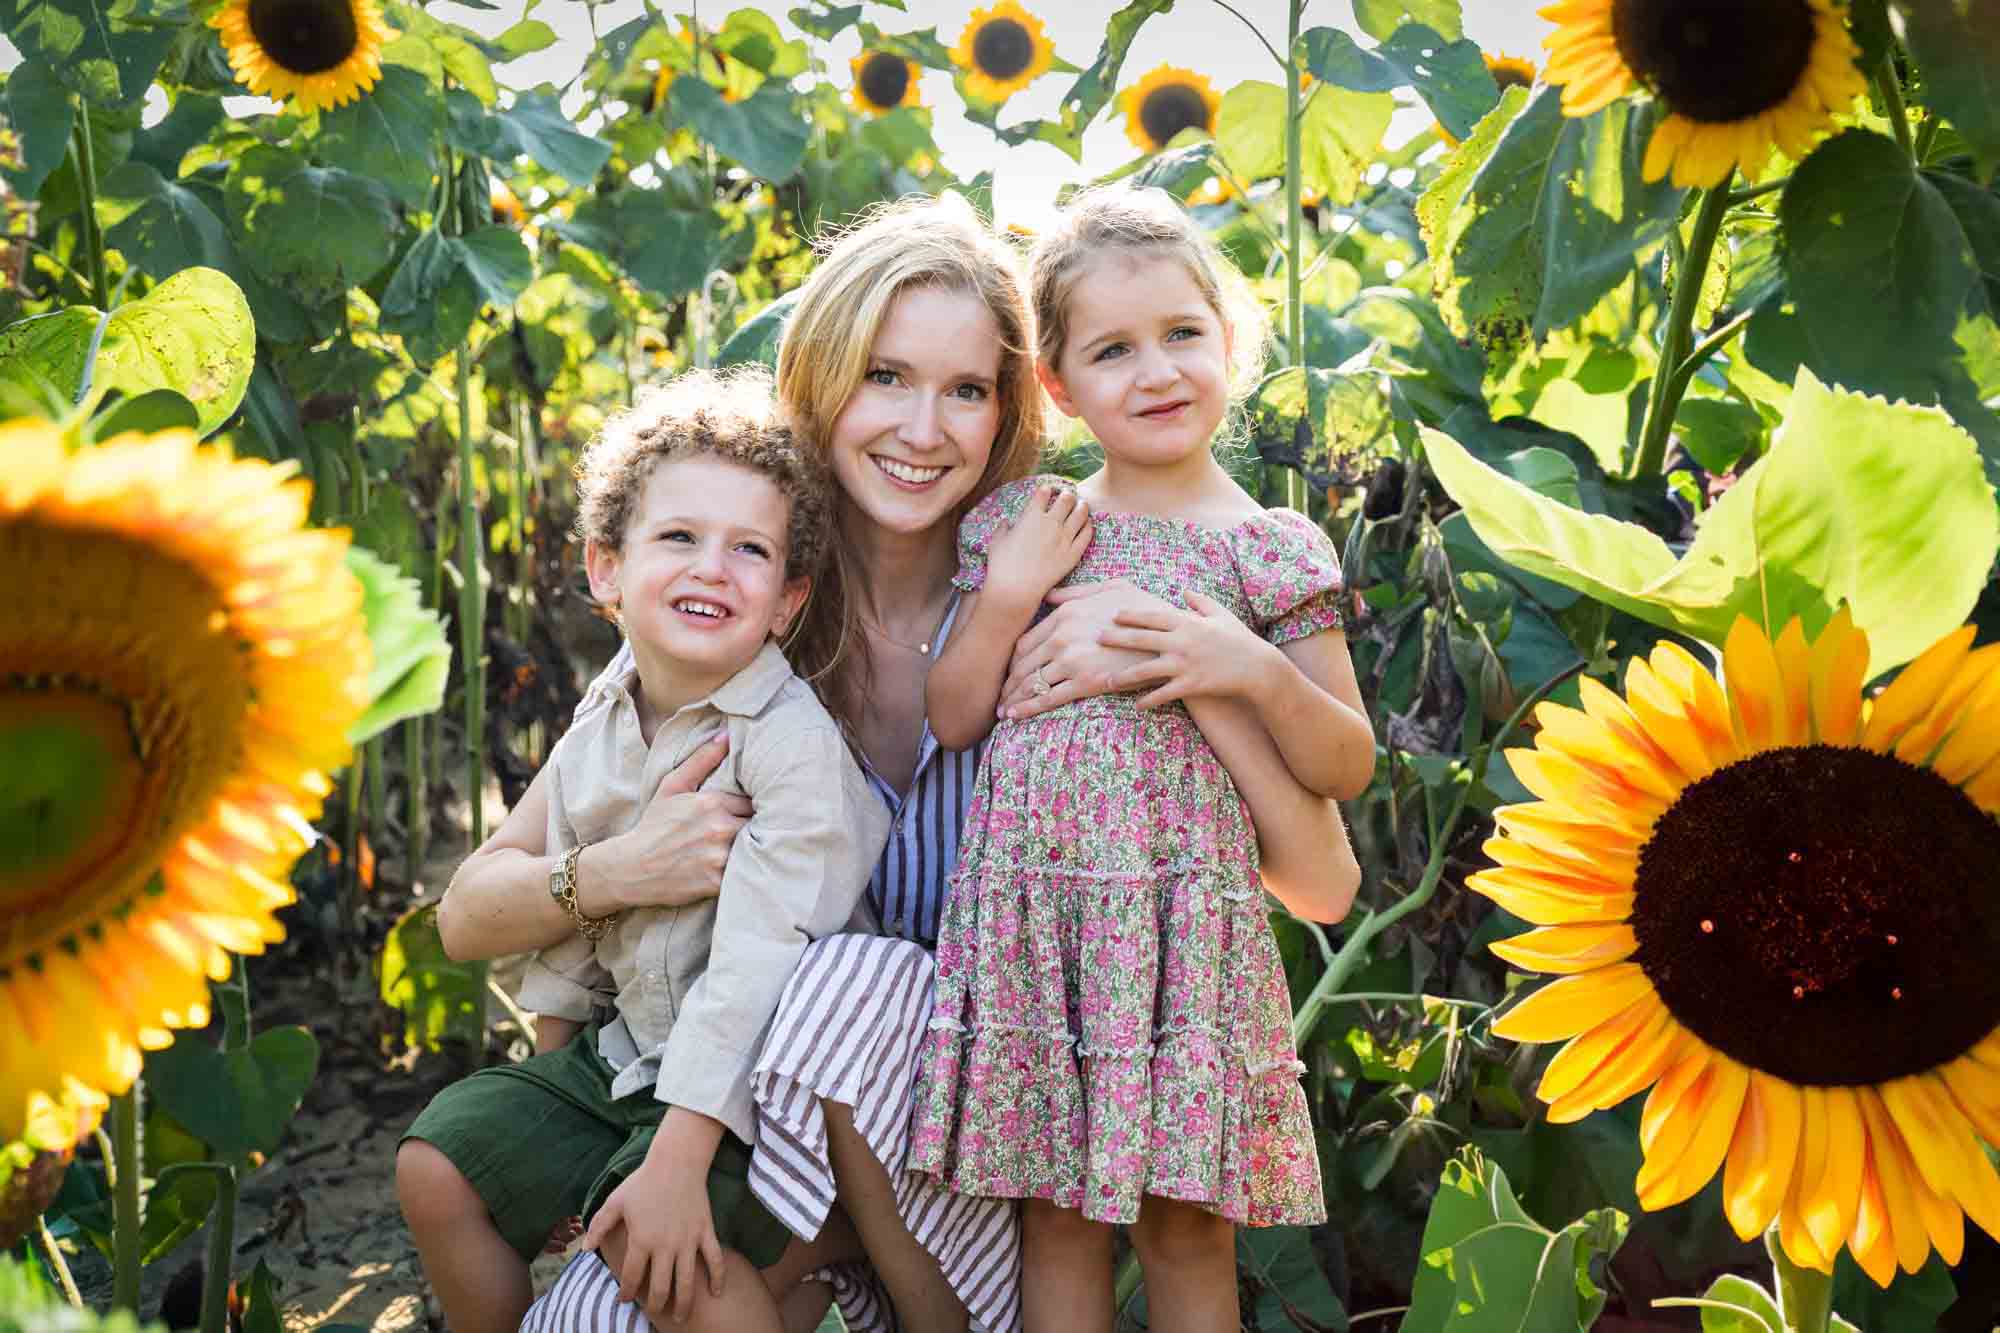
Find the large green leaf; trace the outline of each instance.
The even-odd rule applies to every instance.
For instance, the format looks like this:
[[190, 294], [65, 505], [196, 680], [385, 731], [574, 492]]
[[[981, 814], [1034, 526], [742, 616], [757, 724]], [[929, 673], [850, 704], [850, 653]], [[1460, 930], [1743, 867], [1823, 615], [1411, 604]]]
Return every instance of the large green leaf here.
[[1985, 304], [1971, 239], [1945, 196], [1891, 139], [1863, 130], [1850, 130], [1822, 144], [1798, 167], [1785, 191], [1780, 211], [1786, 233], [1786, 268], [1792, 295], [1818, 371], [1836, 382], [1931, 401], [1938, 369], [1957, 358], [1955, 334], [1970, 297]]
[[1356, 477], [1367, 474], [1380, 451], [1392, 444], [1392, 414], [1382, 375], [1372, 370], [1331, 370], [1314, 367], [1294, 367], [1274, 372], [1263, 380], [1248, 404], [1253, 446], [1261, 459], [1300, 471], [1318, 489], [1355, 482]]
[[2000, 163], [2000, 0], [1894, 0], [1903, 20], [1903, 35], [1910, 52], [1922, 69], [1926, 102], [1946, 117], [1975, 153], [1981, 174], [1989, 180]]
[[1362, 92], [1322, 85], [1310, 95], [1302, 115], [1300, 141], [1302, 183], [1319, 189], [1335, 202], [1352, 203], [1389, 127], [1396, 106], [1392, 94]]
[[226, 1052], [197, 1032], [179, 1032], [172, 1046], [147, 1054], [144, 1071], [149, 1094], [189, 1131], [225, 1156], [274, 1151], [317, 1069], [318, 1045], [311, 1033], [303, 1027], [280, 1027], [261, 1030], [245, 1048]]
[[391, 565], [358, 547], [349, 548], [347, 567], [361, 580], [364, 590], [364, 612], [373, 653], [368, 685], [372, 703], [348, 730], [348, 740], [358, 745], [403, 719], [433, 712], [441, 705], [453, 651], [436, 613], [423, 606], [418, 584]]
[[1388, 92], [1405, 85], [1415, 89], [1448, 132], [1462, 141], [1499, 100], [1499, 90], [1476, 44], [1464, 39], [1449, 41], [1419, 22], [1400, 26], [1376, 51], [1363, 51], [1346, 32], [1332, 28], [1313, 28], [1300, 36], [1300, 55], [1307, 70], [1324, 82], [1362, 92]]
[[4, 173], [13, 191], [24, 200], [35, 200], [47, 176], [65, 159], [75, 107], [49, 65], [32, 59], [19, 65], [8, 75], [1, 104], [7, 123], [21, 139], [23, 168]]
[[115, 389], [133, 396], [164, 387], [181, 393], [197, 409], [199, 433], [210, 434], [234, 413], [245, 393], [255, 363], [256, 333], [249, 306], [241, 289], [226, 274], [210, 267], [184, 268], [154, 288], [145, 298], [119, 306], [105, 323], [98, 351], [92, 391]]
[[1346, 1312], [1315, 1256], [1310, 1232], [1302, 1226], [1239, 1229], [1236, 1248], [1240, 1275], [1253, 1285], [1257, 1328], [1271, 1329], [1290, 1327], [1338, 1327], [1345, 1322]]
[[670, 102], [675, 118], [689, 124], [703, 140], [765, 181], [775, 184], [788, 180], [802, 163], [809, 134], [808, 124], [797, 112], [790, 90], [782, 83], [769, 82], [741, 102], [728, 103], [721, 92], [696, 75], [681, 75], [671, 85]]
[[224, 188], [230, 223], [241, 253], [260, 274], [290, 292], [308, 307], [318, 306], [375, 276], [393, 255], [400, 223], [388, 194], [369, 178], [336, 168], [315, 167], [297, 153], [260, 145], [251, 148], [231, 166]]
[[510, 162], [525, 155], [580, 188], [590, 185], [613, 151], [611, 143], [579, 131], [550, 93], [530, 92], [517, 94], [512, 106], [505, 111], [489, 112], [471, 95], [455, 88], [447, 93], [449, 141], [456, 147], [497, 162]]
[[484, 302], [503, 310], [511, 305], [533, 279], [533, 261], [520, 236], [510, 228], [495, 225], [477, 229], [457, 240], [461, 268], [469, 276]]
[[698, 288], [723, 257], [723, 223], [713, 211], [663, 210], [656, 215], [652, 238], [626, 260], [626, 266], [637, 282], [670, 301]]
[[381, 79], [371, 91], [346, 105], [323, 111], [314, 149], [325, 164], [379, 180], [393, 195], [407, 205], [422, 206], [431, 192], [435, 170], [432, 145], [443, 122], [443, 108], [436, 89], [419, 72], [392, 65], [384, 67]]
[[755, 361], [775, 369], [778, 349], [786, 322], [797, 305], [800, 289], [795, 289], [767, 305], [731, 335], [717, 354], [716, 365], [723, 366]]
[[63, 84], [102, 106], [127, 107], [143, 97], [168, 49], [185, 22], [185, 5], [178, 0], [0, 0], [0, 30], [28, 59], [47, 64]]
[[463, 963], [451, 959], [443, 947], [436, 923], [435, 904], [414, 907], [396, 922], [384, 943], [380, 959], [380, 993], [383, 1001], [403, 1014], [405, 1044], [414, 1049], [437, 1050], [447, 1039], [475, 1047], [482, 1037], [487, 972], [484, 962]]
[[89, 362], [91, 344], [102, 317], [100, 312], [88, 307], [71, 307], [18, 321], [0, 330], [0, 385], [11, 387], [31, 403], [42, 404], [50, 416], [58, 416], [73, 403]]
[[1767, 452], [1708, 513], [1690, 549], [1678, 559], [1660, 538], [1635, 524], [1574, 510], [1490, 468], [1441, 431], [1423, 431], [1428, 460], [1481, 539], [1501, 557], [1530, 572], [1577, 589], [1640, 619], [1720, 646], [1738, 616], [1748, 616], [1774, 635], [1796, 614], [1813, 630], [1843, 601], [1871, 639], [1871, 664], [1879, 671], [1904, 663], [1969, 614], [2000, 547], [2000, 523], [1976, 443], [1943, 412], [1827, 388], [1803, 369], [1793, 388], [1789, 416]]
[[234, 266], [235, 252], [223, 223], [195, 191], [163, 177], [154, 167], [136, 159], [123, 164], [100, 182], [99, 217], [106, 224], [105, 239], [145, 273], [163, 277], [197, 265], [227, 271]]
[[1379, 41], [1387, 40], [1406, 23], [1422, 24], [1441, 34], [1448, 40], [1456, 40], [1463, 35], [1461, 0], [1352, 0], [1355, 20], [1363, 32]]

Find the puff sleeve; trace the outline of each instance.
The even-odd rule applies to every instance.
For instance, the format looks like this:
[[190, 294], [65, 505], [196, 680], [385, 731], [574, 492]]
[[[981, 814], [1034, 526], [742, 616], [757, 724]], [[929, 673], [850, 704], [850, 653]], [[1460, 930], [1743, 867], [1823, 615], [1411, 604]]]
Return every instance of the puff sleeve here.
[[976, 592], [983, 587], [987, 569], [987, 553], [992, 540], [1018, 517], [1037, 487], [1044, 484], [1073, 487], [1068, 479], [1052, 474], [1044, 474], [1023, 479], [997, 488], [971, 510], [960, 523], [958, 534], [959, 568], [952, 581], [961, 591]]
[[1272, 644], [1281, 645], [1325, 631], [1345, 628], [1340, 605], [1344, 589], [1336, 553], [1327, 534], [1307, 517], [1292, 509], [1273, 509], [1235, 530], [1236, 558], [1257, 631]]

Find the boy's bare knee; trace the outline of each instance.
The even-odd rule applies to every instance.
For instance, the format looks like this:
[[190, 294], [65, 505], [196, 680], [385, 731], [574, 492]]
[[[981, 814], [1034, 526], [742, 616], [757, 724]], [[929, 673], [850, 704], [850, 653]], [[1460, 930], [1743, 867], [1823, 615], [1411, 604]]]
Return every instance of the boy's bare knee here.
[[1227, 1218], [1191, 1204], [1149, 1196], [1143, 1203], [1139, 1219], [1128, 1231], [1142, 1263], [1151, 1269], [1158, 1265], [1174, 1266], [1195, 1263], [1224, 1251], [1233, 1253], [1234, 1225]]
[[396, 1184], [399, 1201], [407, 1221], [414, 1227], [455, 1221], [474, 1208], [483, 1213], [485, 1204], [450, 1158], [430, 1143], [410, 1138], [399, 1145], [396, 1161]]

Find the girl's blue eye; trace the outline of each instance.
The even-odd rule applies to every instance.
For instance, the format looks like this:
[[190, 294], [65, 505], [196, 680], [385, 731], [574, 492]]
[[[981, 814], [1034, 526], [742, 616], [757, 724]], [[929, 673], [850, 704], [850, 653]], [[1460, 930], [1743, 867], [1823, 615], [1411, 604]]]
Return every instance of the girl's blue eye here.
[[1181, 326], [1172, 331], [1169, 339], [1179, 339], [1183, 340], [1182, 335], [1197, 338], [1202, 336], [1202, 330], [1194, 326]]
[[1125, 350], [1124, 343], [1111, 343], [1100, 349], [1091, 359], [1095, 362], [1100, 362], [1109, 358], [1116, 353], [1121, 353]]

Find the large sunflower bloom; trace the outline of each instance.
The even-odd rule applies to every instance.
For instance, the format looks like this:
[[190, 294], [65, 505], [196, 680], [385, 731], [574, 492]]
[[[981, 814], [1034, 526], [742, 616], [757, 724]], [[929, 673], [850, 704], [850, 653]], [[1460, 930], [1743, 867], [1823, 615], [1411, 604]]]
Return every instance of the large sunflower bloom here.
[[1814, 640], [1793, 620], [1775, 642], [1746, 618], [1724, 644], [1725, 688], [1687, 652], [1667, 643], [1628, 665], [1624, 696], [1585, 678], [1581, 710], [1541, 704], [1536, 748], [1509, 752], [1514, 773], [1541, 800], [1501, 809], [1487, 852], [1498, 864], [1467, 884], [1540, 928], [1492, 946], [1517, 966], [1562, 975], [1497, 1021], [1494, 1032], [1523, 1042], [1568, 1039], [1539, 1084], [1551, 1121], [1570, 1122], [1650, 1088], [1641, 1123], [1640, 1204], [1654, 1210], [1688, 1199], [1722, 1170], [1726, 1216], [1746, 1240], [1776, 1222], [1792, 1261], [1827, 1271], [1844, 1244], [1877, 1283], [1922, 1266], [1933, 1247], [1951, 1264], [1961, 1258], [1964, 1215], [2000, 1236], [2000, 1180], [1979, 1142], [2000, 1143], [2000, 903], [1993, 883], [2000, 839], [2000, 643], [1973, 652], [1971, 625], [1940, 639], [1866, 704], [1868, 643], [1843, 608]]
[[1656, 182], [1670, 172], [1679, 187], [1717, 187], [1737, 168], [1752, 182], [1764, 175], [1773, 147], [1799, 160], [1867, 85], [1856, 65], [1857, 47], [1845, 28], [1844, 8], [1833, 0], [1562, 0], [1538, 12], [1560, 26], [1543, 44], [1551, 51], [1547, 78], [1563, 87], [1562, 106], [1567, 116], [1588, 116], [1640, 85], [1658, 97], [1665, 113], [1651, 137], [1643, 168], [1645, 179]]
[[921, 68], [916, 63], [887, 51], [864, 51], [850, 62], [853, 84], [850, 94], [852, 103], [858, 111], [871, 115], [881, 115], [900, 107], [920, 106], [919, 87]]
[[125, 436], [71, 455], [46, 422], [0, 425], [0, 565], [14, 590], [0, 633], [0, 871], [0, 1146], [65, 1105], [89, 1119], [92, 1090], [122, 1092], [139, 1072], [142, 1049], [166, 1045], [170, 1028], [207, 1021], [207, 979], [227, 977], [230, 952], [257, 952], [284, 933], [272, 914], [294, 898], [285, 876], [306, 842], [333, 770], [350, 758], [345, 732], [366, 706], [370, 656], [359, 581], [345, 568], [346, 532], [304, 529], [309, 489], [283, 466], [236, 460], [181, 431]]
[[377, 0], [228, 0], [207, 22], [218, 30], [231, 68], [250, 91], [278, 100], [293, 99], [302, 111], [339, 107], [372, 88], [381, 77], [381, 49], [397, 34], [383, 20]]
[[1129, 138], [1141, 151], [1159, 152], [1180, 132], [1193, 127], [1213, 135], [1221, 101], [1207, 77], [1197, 72], [1162, 64], [1119, 96]]
[[1003, 0], [989, 9], [973, 11], [949, 58], [966, 73], [965, 88], [974, 96], [986, 102], [1001, 102], [1050, 69], [1054, 58], [1053, 43], [1046, 37], [1041, 21], [1014, 0]]

